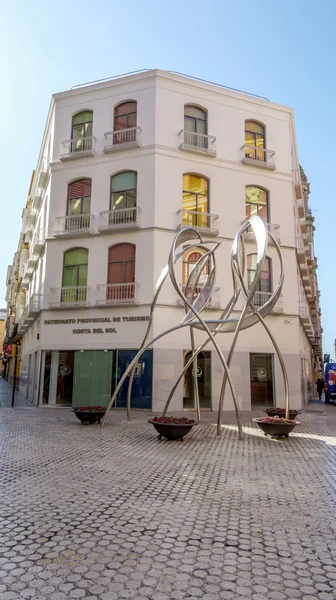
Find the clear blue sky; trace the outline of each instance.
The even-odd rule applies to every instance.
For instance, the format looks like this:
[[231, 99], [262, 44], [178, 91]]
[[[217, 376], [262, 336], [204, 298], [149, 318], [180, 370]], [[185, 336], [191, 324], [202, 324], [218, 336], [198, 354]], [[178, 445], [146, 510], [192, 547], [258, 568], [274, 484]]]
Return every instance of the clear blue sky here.
[[[0, 147], [0, 163], [2, 170], [0, 296], [5, 296], [5, 274], [17, 245], [21, 212], [26, 200], [31, 173], [35, 167], [51, 95], [76, 84], [144, 68], [158, 68], [178, 71], [264, 96], [272, 101], [290, 106], [294, 109], [300, 161], [311, 183], [310, 202], [316, 222], [315, 250], [319, 263], [318, 273], [322, 304], [324, 335], [324, 352], [333, 352], [333, 344], [336, 333], [334, 310], [336, 279], [332, 274], [333, 246], [336, 236], [332, 210], [333, 194], [331, 185], [336, 169], [336, 154], [333, 135], [336, 129], [335, 38], [336, 4], [335, 0], [282, 0], [276, 3], [269, 0], [219, 0], [206, 2], [183, 0], [128, 0], [120, 1], [52, 0], [0, 0], [1, 20], [0, 44], [1, 84], [0, 105], [3, 123]], [[0, 298], [0, 307], [6, 303]]]

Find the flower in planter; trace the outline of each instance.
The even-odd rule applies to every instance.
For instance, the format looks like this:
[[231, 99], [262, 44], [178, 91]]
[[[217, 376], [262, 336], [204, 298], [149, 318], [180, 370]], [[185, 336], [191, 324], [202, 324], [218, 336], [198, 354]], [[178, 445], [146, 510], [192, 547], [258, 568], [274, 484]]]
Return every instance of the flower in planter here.
[[194, 424], [195, 420], [191, 419], [183, 418], [185, 417], [180, 418], [172, 416], [168, 417], [154, 417], [153, 420], [154, 423], [158, 423], [170, 425], [179, 424], [186, 424], [184, 425], [190, 424]]
[[272, 417], [268, 416], [266, 417], [260, 417], [255, 419], [255, 421], [259, 423], [272, 424], [297, 424], [297, 421], [287, 419], [277, 416]]
[[[274, 413], [285, 414], [285, 408], [271, 407], [265, 409], [265, 412], [270, 412]], [[298, 411], [295, 409], [289, 409], [289, 413], [293, 413], [298, 414]]]
[[106, 407], [101, 406], [97, 405], [97, 406], [76, 407], [75, 407], [72, 409], [76, 412], [91, 412], [89, 413], [96, 412], [104, 412], [106, 411]]

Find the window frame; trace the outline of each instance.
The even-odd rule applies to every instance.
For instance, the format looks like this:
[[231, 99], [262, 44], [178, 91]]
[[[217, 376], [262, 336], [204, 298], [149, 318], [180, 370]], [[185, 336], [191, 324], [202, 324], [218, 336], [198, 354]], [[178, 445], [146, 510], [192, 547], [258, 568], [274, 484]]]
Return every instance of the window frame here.
[[[137, 101], [135, 100], [128, 100], [120, 103], [114, 107], [113, 122], [113, 130], [114, 132], [121, 131], [132, 128], [137, 127]], [[115, 114], [117, 110], [125, 105], [130, 104], [132, 104], [132, 102], [135, 106], [135, 111], [131, 112], [127, 112], [119, 114]], [[119, 129], [116, 126], [116, 120], [120, 117], [126, 117], [126, 127]], [[130, 125], [128, 123], [130, 115], [134, 115], [135, 113], [135, 125], [128, 126]]]
[[[266, 208], [267, 216], [267, 220], [263, 222], [268, 224], [271, 222], [270, 213], [270, 195], [269, 190], [261, 186], [255, 185], [250, 184], [245, 186], [245, 215], [248, 219], [246, 207], [249, 205], [257, 206], [259, 210], [259, 207], [264, 207]], [[260, 190], [266, 194], [266, 203], [264, 204], [259, 202], [255, 202], [247, 201], [246, 191], [250, 188], [255, 188], [259, 190]], [[258, 209], [257, 215], [259, 216], [259, 211]]]
[[[138, 176], [137, 171], [131, 170], [120, 171], [120, 172], [116, 173], [110, 177], [110, 188], [109, 211], [114, 213], [114, 210], [126, 210], [129, 208], [137, 208], [137, 192]], [[115, 192], [112, 191], [112, 180], [120, 175], [126, 174], [130, 174], [128, 173], [134, 174], [136, 181], [136, 188], [129, 188]], [[113, 194], [123, 194], [126, 201], [126, 206], [122, 208], [118, 209], [118, 208], [114, 209]], [[127, 192], [135, 192], [134, 196], [135, 198], [135, 202], [133, 206], [127, 206], [128, 202], [128, 196]]]

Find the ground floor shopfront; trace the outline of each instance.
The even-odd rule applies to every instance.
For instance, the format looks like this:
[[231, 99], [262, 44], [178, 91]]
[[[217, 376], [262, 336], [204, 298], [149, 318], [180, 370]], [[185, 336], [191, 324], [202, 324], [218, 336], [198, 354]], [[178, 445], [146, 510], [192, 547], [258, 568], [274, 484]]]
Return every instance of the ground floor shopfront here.
[[[136, 354], [148, 326], [147, 307], [122, 307], [114, 309], [59, 312], [55, 311], [43, 311], [24, 334], [22, 341], [22, 355], [20, 375], [20, 390], [34, 405], [61, 406], [107, 405], [125, 370]], [[261, 327], [256, 326], [254, 331], [248, 330], [241, 333], [230, 369], [241, 410], [249, 410], [255, 407], [284, 406], [284, 384], [278, 359], [269, 339]], [[159, 340], [151, 348], [146, 350], [137, 363], [132, 389], [132, 407], [161, 412], [175, 383], [191, 356], [189, 331], [183, 329]], [[223, 369], [219, 355], [209, 342], [198, 356], [196, 369], [191, 365], [181, 378], [170, 405], [170, 411], [194, 410], [195, 406], [194, 395], [194, 383], [197, 378], [201, 410], [217, 410], [223, 376]], [[308, 365], [309, 356], [307, 347], [307, 368], [302, 370], [298, 320], [292, 319], [285, 325], [283, 317], [273, 317], [269, 322], [279, 342], [288, 373], [291, 405], [300, 409], [310, 394], [304, 394], [308, 382], [312, 380]], [[148, 338], [153, 339], [167, 327], [167, 323], [175, 323], [181, 320], [182, 309], [159, 308], [151, 327]], [[126, 407], [128, 377], [117, 396], [116, 408]], [[228, 336], [219, 336], [218, 340], [223, 353], [227, 358], [230, 340]], [[227, 385], [224, 406], [224, 410], [233, 410], [232, 393]], [[203, 332], [195, 331], [196, 346], [203, 344], [206, 337]]]
[[[136, 349], [77, 350], [57, 350], [36, 352], [28, 357], [28, 371], [21, 374], [20, 389], [35, 405], [56, 406], [81, 406], [96, 405], [107, 406], [114, 391], [126, 369], [137, 353]], [[190, 349], [174, 351], [174, 365], [173, 373], [166, 354], [172, 354], [172, 350], [154, 349], [145, 351], [137, 363], [132, 387], [131, 404], [132, 408], [161, 411], [177, 376], [185, 366], [191, 355]], [[281, 380], [277, 381], [275, 364], [277, 360], [273, 353], [257, 352], [250, 352], [240, 356], [247, 368], [242, 369], [243, 377], [237, 378], [237, 366], [233, 366], [233, 377], [241, 407], [245, 409], [270, 406], [282, 404], [283, 386]], [[215, 351], [203, 351], [198, 355], [196, 371], [193, 365], [187, 369], [172, 401], [171, 408], [175, 410], [195, 410], [194, 387], [195, 372], [198, 385], [201, 410], [217, 410], [222, 371]], [[116, 408], [126, 408], [128, 377], [121, 388], [116, 401]], [[225, 409], [233, 409], [230, 390], [227, 389]]]

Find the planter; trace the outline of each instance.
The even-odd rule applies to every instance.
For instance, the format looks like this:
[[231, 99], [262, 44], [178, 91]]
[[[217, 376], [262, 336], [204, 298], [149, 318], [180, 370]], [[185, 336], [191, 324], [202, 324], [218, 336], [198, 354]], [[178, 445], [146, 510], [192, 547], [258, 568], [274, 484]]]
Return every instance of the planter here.
[[105, 407], [96, 406], [98, 407], [76, 407], [71, 410], [76, 416], [84, 425], [88, 425], [96, 423], [100, 423], [106, 411]]
[[[285, 415], [285, 409], [280, 408], [278, 409], [267, 409], [262, 412], [265, 412], [268, 416], [272, 417], [276, 416], [280, 417], [284, 417]], [[302, 412], [294, 409], [290, 409], [289, 412], [289, 420], [295, 420], [296, 416]]]
[[263, 420], [260, 419], [267, 419], [267, 417], [263, 417], [261, 418], [256, 418], [252, 419], [263, 431], [265, 436], [278, 437], [288, 437], [289, 433], [295, 428], [295, 426], [300, 424], [299, 422], [291, 419], [287, 421], [280, 418], [275, 418], [269, 421]]
[[184, 422], [163, 422], [152, 420], [147, 421], [152, 424], [158, 433], [158, 439], [160, 440], [164, 437], [170, 440], [183, 439], [183, 437], [189, 433], [193, 426], [197, 425], [199, 421], [194, 421], [186, 419], [175, 419], [175, 421], [186, 421]]

